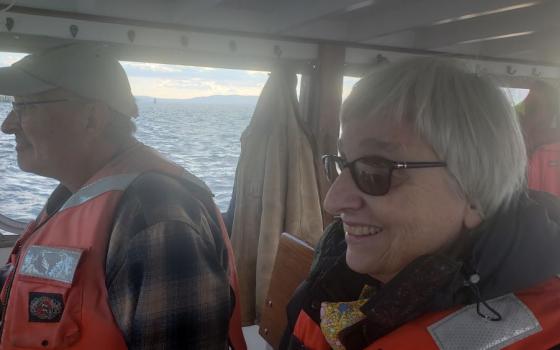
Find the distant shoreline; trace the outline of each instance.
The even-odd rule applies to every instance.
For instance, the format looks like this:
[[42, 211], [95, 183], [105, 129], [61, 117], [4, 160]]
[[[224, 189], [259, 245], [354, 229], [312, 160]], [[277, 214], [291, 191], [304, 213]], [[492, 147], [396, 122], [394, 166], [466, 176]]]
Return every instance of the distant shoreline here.
[[257, 103], [259, 96], [231, 95], [213, 95], [209, 96], [181, 99], [169, 98], [161, 98], [145, 96], [135, 96], [136, 101], [139, 102], [155, 103], [162, 102], [175, 102], [189, 104], [249, 104], [253, 105]]

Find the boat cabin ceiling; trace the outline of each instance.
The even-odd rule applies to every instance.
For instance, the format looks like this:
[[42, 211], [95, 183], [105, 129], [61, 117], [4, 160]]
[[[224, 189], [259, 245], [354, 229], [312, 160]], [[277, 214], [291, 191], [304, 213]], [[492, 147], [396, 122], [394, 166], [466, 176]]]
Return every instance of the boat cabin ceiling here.
[[0, 49], [7, 51], [30, 51], [73, 41], [103, 42], [117, 50], [123, 59], [167, 63], [262, 70], [267, 70], [279, 59], [290, 60], [304, 67], [317, 60], [320, 45], [344, 46], [347, 73], [359, 75], [370, 66], [412, 55], [442, 54], [470, 61], [475, 69], [498, 75], [558, 79], [560, 63], [560, 0], [269, 0], [61, 0], [51, 1], [23, 0], [11, 1], [3, 0], [0, 15]]

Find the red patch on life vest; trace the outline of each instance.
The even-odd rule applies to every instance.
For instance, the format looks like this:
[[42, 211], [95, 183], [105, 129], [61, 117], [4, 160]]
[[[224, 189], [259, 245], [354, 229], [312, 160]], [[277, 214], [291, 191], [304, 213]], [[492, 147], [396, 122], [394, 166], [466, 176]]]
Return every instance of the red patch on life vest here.
[[61, 294], [49, 293], [29, 292], [29, 322], [59, 322], [61, 318], [64, 307], [63, 299]]

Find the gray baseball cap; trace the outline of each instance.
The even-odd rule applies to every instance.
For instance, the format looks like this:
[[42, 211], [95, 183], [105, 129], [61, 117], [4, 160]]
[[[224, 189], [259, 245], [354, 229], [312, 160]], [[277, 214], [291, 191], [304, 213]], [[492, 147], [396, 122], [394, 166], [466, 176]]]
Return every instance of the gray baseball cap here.
[[0, 68], [0, 94], [12, 96], [22, 96], [34, 94], [57, 88], [65, 89], [87, 99], [103, 102], [112, 109], [126, 116], [135, 117], [139, 114], [125, 71], [116, 58], [109, 54], [106, 48], [100, 45], [73, 44], [50, 49], [27, 56], [9, 67]]

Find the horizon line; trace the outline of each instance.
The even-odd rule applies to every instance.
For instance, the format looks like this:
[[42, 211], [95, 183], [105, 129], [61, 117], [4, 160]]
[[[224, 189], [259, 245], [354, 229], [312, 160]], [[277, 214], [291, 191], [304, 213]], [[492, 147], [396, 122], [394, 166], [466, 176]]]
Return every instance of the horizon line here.
[[217, 94], [213, 95], [199, 96], [187, 98], [178, 98], [166, 97], [162, 97], [143, 95], [133, 95], [133, 97], [138, 98], [143, 97], [148, 98], [152, 98], [166, 100], [164, 99], [171, 100], [187, 100], [203, 98], [214, 97], [228, 97], [232, 96], [241, 97], [259, 97], [259, 95], [248, 95], [232, 94], [228, 95], [224, 94]]
[[[205, 98], [214, 97], [228, 97], [232, 96], [239, 97], [255, 97], [257, 98], [261, 95], [247, 95], [233, 94], [229, 95], [221, 94], [215, 94], [217, 95], [195, 96], [197, 97], [183, 98], [162, 97], [143, 95], [133, 95], [134, 98], [146, 98], [162, 100], [189, 100]], [[14, 97], [10, 95], [4, 95], [0, 94], [0, 102], [7, 102], [7, 101], [12, 99]]]

